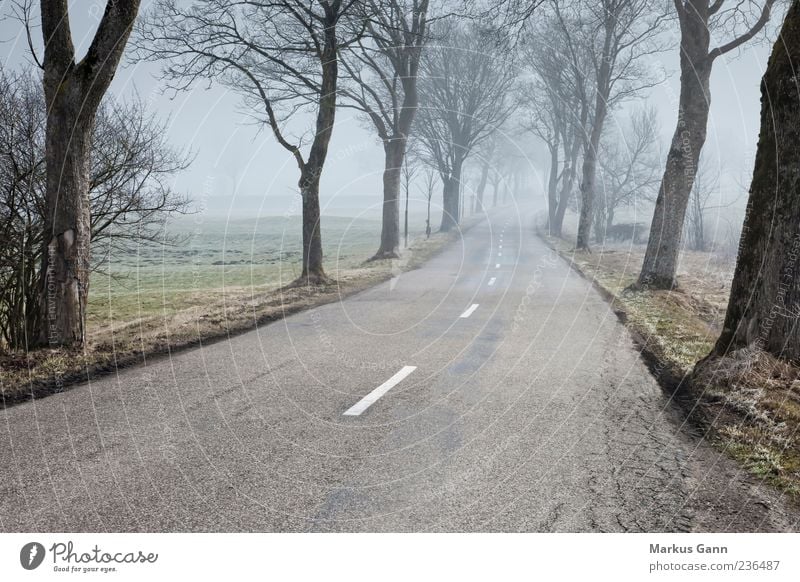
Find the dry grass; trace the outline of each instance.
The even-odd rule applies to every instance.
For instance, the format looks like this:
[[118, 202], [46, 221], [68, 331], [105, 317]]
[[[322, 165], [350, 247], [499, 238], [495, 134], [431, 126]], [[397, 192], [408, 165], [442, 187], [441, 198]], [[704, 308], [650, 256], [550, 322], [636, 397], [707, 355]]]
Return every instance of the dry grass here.
[[628, 286], [635, 282], [645, 253], [642, 245], [614, 245], [593, 248], [591, 253], [575, 251], [572, 241], [544, 236], [548, 243], [605, 293], [638, 341], [654, 373], [665, 386], [679, 391], [678, 395], [712, 442], [732, 455], [752, 474], [768, 481], [795, 497], [800, 496], [800, 371], [796, 366], [778, 360], [767, 354], [750, 350], [740, 350], [723, 359], [706, 360], [695, 366], [709, 354], [718, 336], [725, 313], [734, 265], [709, 253], [686, 251], [682, 257], [678, 277], [678, 289], [671, 291], [629, 290]]
[[698, 364], [692, 376], [693, 389], [702, 407], [706, 423], [713, 428], [720, 443], [752, 473], [769, 481], [796, 496], [800, 495], [800, 406], [800, 371], [796, 366], [777, 359], [763, 351], [746, 348], [732, 352], [721, 358], [711, 358]]
[[[113, 303], [116, 309], [90, 315], [88, 345], [81, 351], [43, 349], [24, 352], [0, 353], [0, 395], [5, 405], [63, 390], [68, 385], [143, 361], [143, 356], [171, 352], [229, 336], [308, 308], [332, 302], [391, 278], [400, 272], [415, 269], [462, 234], [458, 231], [448, 234], [433, 234], [429, 240], [418, 236], [399, 259], [363, 262], [345, 265], [328, 265], [328, 273], [332, 278], [332, 284], [319, 287], [282, 287], [277, 283], [254, 286], [227, 286], [223, 289], [207, 288], [163, 295], [148, 293], [147, 297], [138, 297], [131, 303], [126, 301]], [[470, 228], [471, 222], [461, 228]]]

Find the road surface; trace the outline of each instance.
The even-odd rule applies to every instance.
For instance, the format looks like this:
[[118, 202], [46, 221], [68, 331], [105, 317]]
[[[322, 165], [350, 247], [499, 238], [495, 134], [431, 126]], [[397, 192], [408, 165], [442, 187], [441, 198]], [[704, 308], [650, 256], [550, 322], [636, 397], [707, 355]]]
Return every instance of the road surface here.
[[296, 315], [228, 340], [157, 359], [52, 396], [0, 411], [0, 531], [592, 531], [795, 530], [797, 522], [776, 493], [743, 476], [736, 466], [681, 427], [681, 417], [646, 369], [627, 331], [597, 292], [535, 237], [531, 212], [499, 211], [464, 233], [463, 238], [420, 268], [349, 298]]

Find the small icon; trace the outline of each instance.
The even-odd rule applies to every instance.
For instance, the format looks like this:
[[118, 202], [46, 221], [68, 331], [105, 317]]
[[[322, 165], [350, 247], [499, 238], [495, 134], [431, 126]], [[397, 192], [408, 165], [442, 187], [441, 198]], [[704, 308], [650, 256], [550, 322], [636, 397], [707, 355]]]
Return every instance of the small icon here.
[[37, 542], [30, 542], [23, 546], [20, 552], [20, 562], [23, 568], [27, 570], [33, 570], [40, 566], [44, 559], [45, 555], [45, 549], [43, 545]]

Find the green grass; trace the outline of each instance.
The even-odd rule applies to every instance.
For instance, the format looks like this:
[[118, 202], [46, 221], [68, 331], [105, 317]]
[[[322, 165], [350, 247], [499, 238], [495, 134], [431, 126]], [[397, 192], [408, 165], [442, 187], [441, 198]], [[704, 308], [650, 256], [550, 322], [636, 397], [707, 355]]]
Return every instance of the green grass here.
[[[5, 399], [27, 398], [32, 392], [41, 396], [56, 387], [83, 380], [89, 374], [104, 373], [118, 366], [140, 362], [142, 354], [162, 353], [190, 346], [208, 339], [225, 337], [302, 310], [338, 300], [405, 271], [415, 268], [459, 238], [459, 231], [423, 236], [424, 219], [415, 216], [410, 225], [421, 225], [409, 231], [409, 247], [398, 260], [367, 261], [379, 247], [380, 221], [323, 217], [323, 240], [326, 272], [336, 283], [311, 287], [304, 285], [277, 289], [295, 279], [301, 268], [300, 220], [277, 217], [236, 221], [204, 220], [188, 217], [169, 226], [169, 235], [178, 239], [179, 243], [135, 246], [116, 252], [92, 278], [88, 314], [88, 342], [82, 349], [47, 349], [4, 353], [0, 359], [0, 391]], [[476, 223], [473, 218], [464, 227]]]
[[[260, 290], [278, 287], [295, 279], [300, 274], [302, 254], [301, 225], [299, 217], [272, 217], [230, 220], [188, 216], [169, 224], [166, 235], [179, 241], [175, 244], [131, 245], [123, 251], [112, 254], [103, 268], [92, 276], [88, 314], [90, 327], [128, 321], [153, 315], [168, 315], [183, 309], [202, 306], [212, 298], [223, 299], [227, 291], [246, 289]], [[323, 217], [322, 232], [326, 271], [335, 279], [339, 271], [358, 267], [376, 251], [380, 243], [380, 220]], [[424, 233], [424, 218], [416, 217], [410, 227], [410, 239]]]

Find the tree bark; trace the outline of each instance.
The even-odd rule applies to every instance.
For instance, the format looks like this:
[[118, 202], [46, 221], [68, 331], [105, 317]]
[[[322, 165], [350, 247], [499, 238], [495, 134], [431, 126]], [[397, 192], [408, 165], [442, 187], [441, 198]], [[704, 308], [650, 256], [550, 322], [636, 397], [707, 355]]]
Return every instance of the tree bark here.
[[656, 203], [643, 265], [638, 280], [639, 286], [658, 289], [671, 289], [677, 285], [675, 278], [679, 256], [685, 216], [702, 148], [705, 142], [710, 105], [710, 88], [709, 84], [713, 61], [709, 54], [710, 36], [707, 25], [709, 16], [707, 2], [700, 2], [697, 9], [686, 13], [681, 22], [681, 85], [677, 126], [674, 133]]
[[459, 224], [460, 204], [460, 179], [462, 167], [462, 161], [456, 160], [449, 176], [443, 179], [444, 184], [443, 189], [443, 211], [440, 231], [446, 232]]
[[405, 200], [404, 223], [404, 248], [408, 248], [408, 229], [409, 207], [409, 190], [407, 184], [405, 191]]
[[800, 62], [800, 1], [794, 0], [790, 6], [761, 83], [761, 127], [745, 222], [723, 330], [712, 353], [720, 356], [734, 349], [751, 346], [786, 360], [800, 360], [800, 263], [800, 199], [797, 195], [800, 171], [800, 92], [796, 75]]
[[383, 195], [381, 243], [379, 248], [373, 258], [377, 260], [382, 259], [397, 258], [399, 246], [399, 200], [401, 181], [401, 170], [405, 155], [406, 139], [389, 139], [384, 143], [385, 159], [385, 166], [383, 174]]
[[566, 161], [568, 165], [564, 170], [564, 175], [562, 178], [562, 185], [558, 200], [558, 205], [556, 210], [554, 227], [551, 230], [553, 236], [561, 237], [563, 233], [563, 223], [566, 212], [568, 208], [574, 185], [576, 174], [580, 142], [577, 136], [574, 136], [569, 155]]
[[303, 268], [300, 278], [295, 282], [299, 284], [312, 285], [324, 284], [328, 281], [323, 268], [323, 256], [321, 230], [321, 217], [319, 199], [319, 176], [310, 172], [301, 178], [300, 184], [302, 201]]
[[89, 171], [92, 129], [95, 116], [80, 112], [83, 103], [82, 92], [75, 82], [67, 82], [60, 87], [60, 95], [53, 100], [47, 117], [46, 144], [47, 190], [46, 196], [45, 235], [42, 269], [41, 303], [44, 311], [39, 341], [51, 346], [82, 344], [85, 340], [85, 321], [89, 284], [89, 270], [91, 236], [89, 202]]
[[612, 37], [615, 33], [617, 20], [610, 15], [606, 17], [604, 43], [597, 81], [597, 92], [590, 136], [585, 148], [580, 189], [581, 193], [581, 206], [577, 237], [576, 248], [582, 250], [590, 250], [590, 234], [593, 218], [597, 157], [604, 124], [608, 109], [608, 101], [611, 89], [611, 49]]
[[103, 16], [85, 57], [76, 64], [69, 22], [67, 0], [43, 0], [41, 4], [42, 30], [45, 43], [43, 83], [47, 110], [46, 135], [46, 186], [42, 264], [40, 275], [40, 307], [38, 342], [44, 345], [57, 346], [83, 345], [86, 337], [85, 327], [90, 268], [91, 220], [88, 194], [92, 130], [97, 109], [115, 74], [139, 7], [139, 0], [119, 0], [107, 3]]
[[556, 218], [558, 203], [558, 179], [559, 157], [559, 144], [557, 139], [554, 144], [550, 149], [550, 171], [548, 181], [548, 231], [550, 235], [554, 235], [554, 227], [556, 222]]
[[[581, 204], [576, 245], [577, 249], [590, 250], [590, 236], [593, 217], [597, 161], [598, 149], [600, 145], [607, 108], [608, 92], [598, 91], [591, 134], [584, 152], [584, 158], [582, 168], [582, 180], [580, 185], [581, 197]], [[601, 71], [607, 66], [601, 66]]]
[[484, 161], [482, 165], [480, 180], [478, 186], [477, 193], [476, 212], [484, 212], [484, 197], [486, 186], [488, 181], [489, 169], [490, 169], [488, 161]]
[[338, 77], [338, 45], [336, 28], [337, 14], [328, 8], [326, 12], [326, 23], [323, 48], [320, 55], [322, 73], [316, 122], [316, 133], [310, 149], [308, 159], [303, 165], [299, 182], [299, 187], [303, 202], [302, 230], [303, 234], [303, 266], [300, 278], [293, 283], [297, 285], [318, 285], [327, 283], [328, 279], [323, 267], [323, 256], [321, 230], [321, 218], [319, 198], [320, 178], [326, 158], [335, 120]]

